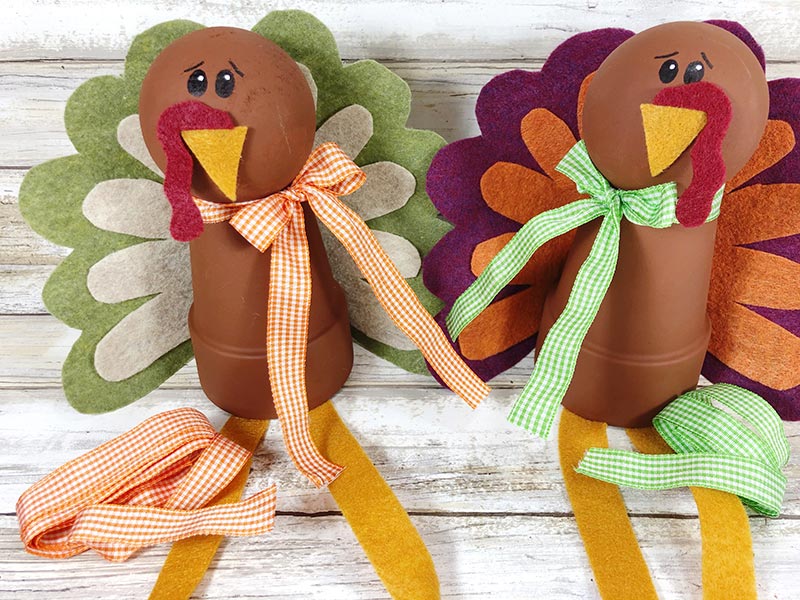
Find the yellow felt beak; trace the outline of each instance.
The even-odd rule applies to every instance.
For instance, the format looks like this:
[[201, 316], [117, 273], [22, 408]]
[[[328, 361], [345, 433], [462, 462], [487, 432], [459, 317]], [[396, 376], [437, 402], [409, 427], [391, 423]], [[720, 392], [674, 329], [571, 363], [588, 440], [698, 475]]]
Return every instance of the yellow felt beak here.
[[236, 201], [236, 194], [239, 166], [248, 127], [238, 126], [231, 129], [212, 129], [186, 130], [182, 132], [182, 138], [204, 170], [219, 189], [229, 200]]
[[640, 108], [642, 115], [647, 150], [647, 154], [651, 175], [655, 177], [671, 166], [697, 137], [707, 123], [707, 116], [705, 112], [699, 110], [651, 104], [642, 104]]

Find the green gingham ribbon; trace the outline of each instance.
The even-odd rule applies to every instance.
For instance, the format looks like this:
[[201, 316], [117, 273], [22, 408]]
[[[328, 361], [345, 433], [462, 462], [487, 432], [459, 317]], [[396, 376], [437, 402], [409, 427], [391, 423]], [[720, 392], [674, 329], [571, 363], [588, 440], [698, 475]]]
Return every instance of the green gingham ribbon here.
[[[574, 181], [579, 192], [590, 197], [543, 213], [528, 221], [496, 256], [467, 290], [457, 299], [446, 320], [451, 337], [455, 340], [466, 326], [480, 314], [525, 265], [537, 249], [550, 240], [599, 217], [604, 218], [590, 252], [579, 270], [566, 306], [550, 330], [535, 361], [533, 373], [511, 411], [508, 420], [541, 437], [548, 437], [559, 406], [571, 381], [582, 342], [597, 313], [615, 272], [618, 257], [621, 219], [625, 218], [638, 225], [662, 229], [678, 223], [676, 216], [677, 192], [675, 183], [666, 183], [638, 190], [620, 190], [613, 188], [592, 163], [583, 141], [579, 141], [555, 168]], [[708, 221], [716, 219], [719, 213], [724, 187], [715, 194]]]
[[653, 455], [607, 448], [590, 448], [577, 467], [576, 472], [613, 484], [644, 489], [665, 489], [687, 486], [711, 488], [738, 495], [743, 503], [759, 513], [771, 517], [779, 516], [787, 481], [781, 470], [789, 459], [789, 444], [780, 418], [768, 403], [755, 393], [730, 384], [716, 384], [711, 386], [686, 393], [666, 406], [653, 420], [654, 427], [676, 454]]

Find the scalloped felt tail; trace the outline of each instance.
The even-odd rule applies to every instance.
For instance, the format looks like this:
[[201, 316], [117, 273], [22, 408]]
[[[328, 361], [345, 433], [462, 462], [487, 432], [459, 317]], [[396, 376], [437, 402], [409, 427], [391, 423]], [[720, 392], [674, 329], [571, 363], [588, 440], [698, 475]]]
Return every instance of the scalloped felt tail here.
[[[690, 487], [697, 506], [701, 532], [702, 548], [702, 583], [704, 600], [726, 600], [732, 598], [744, 600], [753, 600], [757, 598], [752, 542], [748, 518], [744, 506], [739, 498], [729, 493], [707, 488]], [[641, 429], [630, 429], [626, 432], [638, 452], [650, 454], [668, 454], [674, 452], [653, 427]]]
[[311, 434], [319, 450], [331, 460], [347, 467], [328, 488], [391, 597], [395, 600], [439, 600], [440, 596], [438, 578], [431, 556], [405, 510], [361, 447], [341, 420], [330, 401], [309, 412]]
[[575, 469], [589, 447], [608, 447], [608, 441], [605, 423], [586, 420], [563, 408], [559, 429], [559, 452], [561, 468], [570, 502], [574, 512], [578, 527], [601, 597], [605, 600], [635, 599], [640, 600], [658, 600], [657, 595], [632, 527], [623, 498], [618, 487], [577, 473]]
[[[204, 576], [224, 536], [207, 535], [183, 539], [173, 544], [149, 598], [151, 600], [188, 600]], [[264, 436], [269, 425], [269, 420], [252, 420], [235, 417], [230, 417], [221, 430], [222, 435], [249, 451], [254, 452]], [[236, 502], [241, 498], [250, 470], [252, 457], [231, 482], [208, 506]]]

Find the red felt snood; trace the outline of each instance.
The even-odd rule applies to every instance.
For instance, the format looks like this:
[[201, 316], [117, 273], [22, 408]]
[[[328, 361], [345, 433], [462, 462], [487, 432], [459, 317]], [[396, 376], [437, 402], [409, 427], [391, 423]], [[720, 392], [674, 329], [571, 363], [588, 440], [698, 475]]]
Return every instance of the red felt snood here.
[[157, 128], [157, 136], [167, 157], [164, 185], [164, 192], [172, 208], [170, 231], [173, 238], [179, 241], [191, 241], [203, 232], [203, 223], [200, 213], [193, 200], [191, 190], [194, 161], [181, 136], [182, 131], [204, 129], [232, 129], [236, 124], [227, 112], [212, 108], [203, 103], [195, 101], [186, 101], [172, 105], [163, 111], [159, 118]]
[[732, 119], [732, 108], [730, 100], [720, 86], [707, 82], [699, 82], [681, 86], [664, 88], [654, 98], [653, 103], [659, 105], [700, 110], [706, 113], [707, 123], [696, 139], [690, 154], [692, 167], [692, 180], [679, 199], [676, 211], [679, 222], [686, 227], [695, 227], [704, 224], [709, 216], [714, 195], [726, 182], [726, 169], [722, 155], [722, 144]]

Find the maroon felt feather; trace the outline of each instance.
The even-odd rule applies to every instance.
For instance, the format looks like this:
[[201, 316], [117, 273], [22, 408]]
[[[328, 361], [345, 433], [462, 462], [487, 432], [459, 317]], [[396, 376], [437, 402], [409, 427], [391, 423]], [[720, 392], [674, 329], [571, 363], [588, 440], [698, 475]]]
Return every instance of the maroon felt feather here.
[[684, 227], [696, 227], [706, 222], [710, 213], [714, 194], [726, 183], [726, 169], [722, 155], [722, 144], [732, 119], [732, 108], [730, 100], [721, 88], [709, 82], [699, 82], [691, 85], [664, 88], [655, 96], [653, 103], [657, 105], [698, 110], [706, 114], [707, 122], [695, 141], [691, 152], [692, 180], [679, 199], [676, 209], [677, 219]]
[[157, 135], [167, 157], [167, 164], [164, 183], [164, 192], [172, 208], [170, 231], [172, 237], [178, 241], [190, 241], [203, 233], [203, 222], [199, 211], [192, 197], [191, 189], [194, 161], [182, 138], [181, 133], [187, 130], [212, 129], [232, 129], [235, 125], [231, 116], [226, 112], [216, 109], [198, 101], [187, 101], [172, 105], [163, 111], [159, 118], [157, 129]]

